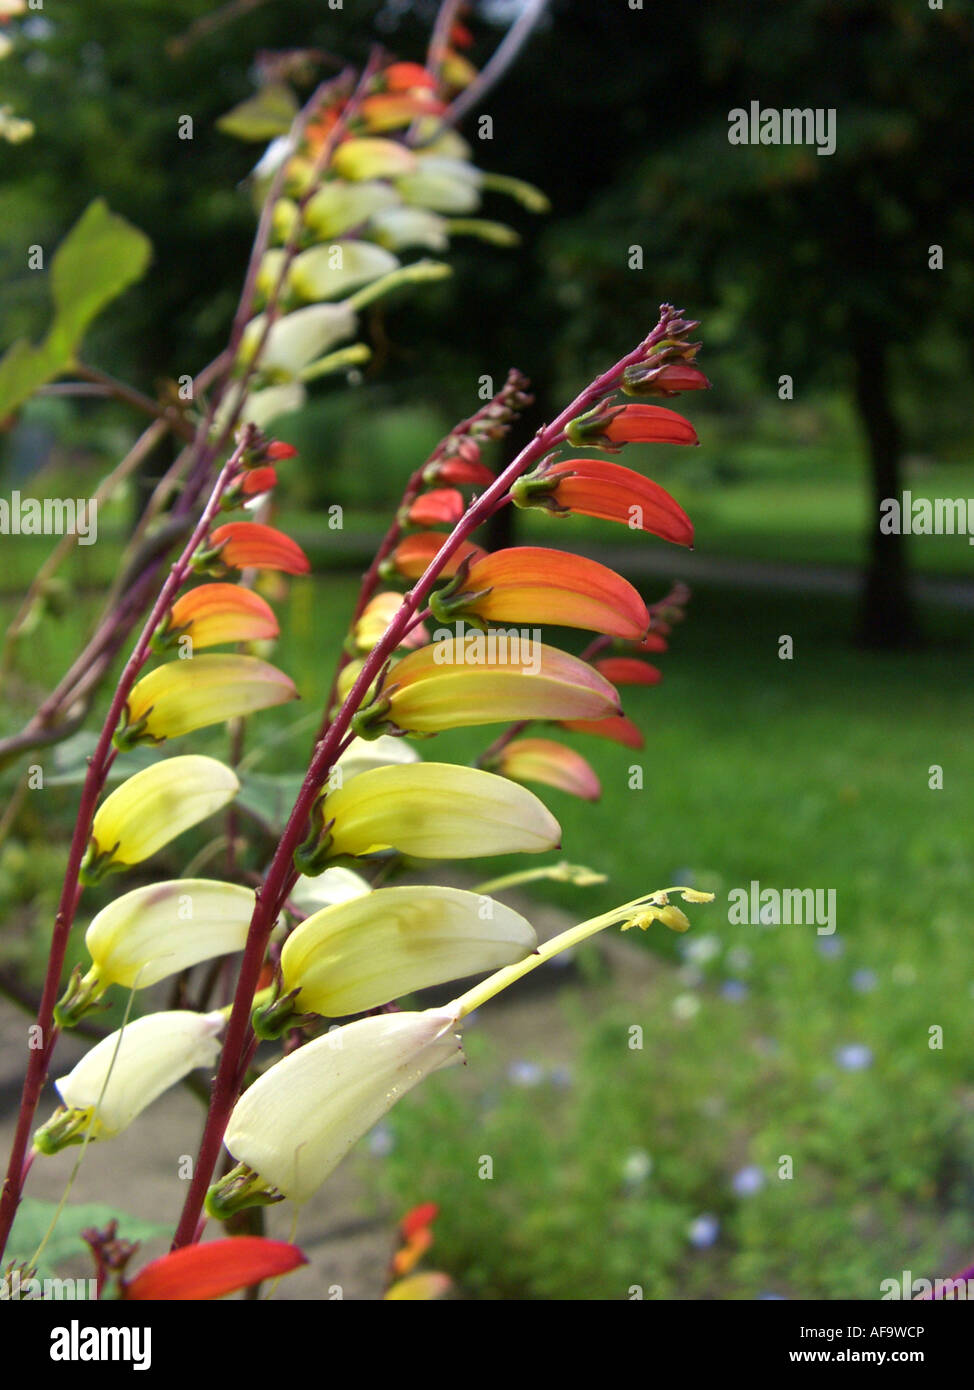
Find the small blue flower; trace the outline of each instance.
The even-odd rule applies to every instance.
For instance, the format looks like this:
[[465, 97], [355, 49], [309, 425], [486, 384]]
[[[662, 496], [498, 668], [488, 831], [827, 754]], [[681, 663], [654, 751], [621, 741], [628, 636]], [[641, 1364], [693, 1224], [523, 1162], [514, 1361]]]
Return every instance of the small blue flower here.
[[724, 982], [721, 986], [721, 993], [722, 997], [732, 1002], [740, 1002], [747, 998], [749, 993], [748, 987], [744, 982], [732, 979]]
[[512, 1084], [522, 1087], [533, 1087], [539, 1085], [544, 1079], [544, 1070], [540, 1065], [534, 1062], [523, 1060], [519, 1060], [510, 1064], [507, 1070], [507, 1077]]
[[374, 1128], [369, 1137], [368, 1142], [369, 1151], [374, 1158], [385, 1158], [392, 1152], [395, 1146], [394, 1136], [388, 1125], [380, 1124]]
[[873, 1061], [873, 1052], [869, 1047], [863, 1044], [849, 1044], [837, 1049], [834, 1055], [837, 1065], [844, 1070], [851, 1071], [859, 1071], [869, 1068]]
[[748, 1196], [753, 1195], [762, 1189], [766, 1180], [763, 1170], [756, 1165], [748, 1165], [735, 1172], [731, 1184], [734, 1192], [739, 1196]]
[[705, 1213], [693, 1220], [688, 1228], [688, 1237], [691, 1243], [695, 1248], [702, 1249], [712, 1246], [718, 1239], [720, 1224], [718, 1218], [713, 1214]]
[[872, 992], [877, 986], [878, 980], [874, 971], [870, 969], [858, 969], [851, 977], [851, 985], [857, 992], [864, 993]]
[[816, 937], [817, 948], [824, 957], [832, 959], [841, 957], [844, 952], [844, 942], [838, 936], [832, 935]]

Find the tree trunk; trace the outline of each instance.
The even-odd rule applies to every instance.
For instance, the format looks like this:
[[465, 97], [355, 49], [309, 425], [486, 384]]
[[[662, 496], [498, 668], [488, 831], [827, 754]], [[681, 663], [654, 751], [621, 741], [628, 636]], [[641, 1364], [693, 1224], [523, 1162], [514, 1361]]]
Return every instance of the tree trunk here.
[[880, 533], [880, 506], [885, 498], [902, 498], [901, 458], [902, 454], [901, 430], [892, 405], [889, 382], [888, 344], [882, 333], [861, 324], [854, 334], [852, 345], [855, 379], [855, 398], [866, 436], [871, 472], [870, 552], [862, 596], [858, 637], [859, 644], [867, 648], [890, 650], [917, 646], [920, 636], [910, 591], [905, 535]]

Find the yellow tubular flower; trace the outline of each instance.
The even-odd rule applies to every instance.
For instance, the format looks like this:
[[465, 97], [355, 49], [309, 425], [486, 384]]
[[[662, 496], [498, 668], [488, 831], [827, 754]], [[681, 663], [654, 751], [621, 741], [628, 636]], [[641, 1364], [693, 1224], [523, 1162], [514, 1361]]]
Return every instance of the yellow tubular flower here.
[[149, 857], [184, 831], [226, 805], [239, 791], [239, 783], [233, 771], [215, 759], [196, 754], [165, 759], [134, 775], [121, 784], [102, 804], [95, 815], [89, 849], [82, 878], [85, 882], [93, 881], [108, 869], [137, 863]]
[[536, 948], [536, 936], [530, 924], [516, 912], [488, 897], [448, 887], [410, 885], [379, 889], [370, 894], [325, 908], [301, 924], [288, 939], [280, 956], [284, 993], [299, 988], [296, 1009], [339, 1018], [371, 1009], [419, 989], [495, 969], [521, 959]]
[[527, 719], [602, 718], [621, 712], [616, 689], [590, 665], [558, 649], [525, 637], [476, 632], [459, 639], [440, 640], [409, 654], [397, 663], [378, 699], [384, 718], [406, 732], [428, 733], [451, 728]]
[[105, 986], [116, 983], [132, 988], [145, 988], [198, 962], [243, 949], [255, 903], [254, 891], [231, 883], [202, 879], [181, 879], [145, 886], [119, 897], [96, 915], [87, 929], [85, 941], [94, 965], [87, 976]]
[[351, 783], [327, 795], [322, 810], [325, 825], [332, 820], [330, 854], [362, 855], [391, 848], [422, 858], [464, 858], [516, 852], [540, 853], [560, 844], [560, 825], [536, 796], [517, 784], [488, 772], [450, 764], [421, 763], [383, 767], [359, 774]]
[[181, 735], [211, 724], [219, 723], [297, 698], [294, 682], [275, 667], [254, 657], [233, 655], [203, 655], [162, 665], [140, 679], [133, 688], [126, 706], [126, 727], [116, 734], [116, 744], [127, 746], [142, 739], [160, 740]]

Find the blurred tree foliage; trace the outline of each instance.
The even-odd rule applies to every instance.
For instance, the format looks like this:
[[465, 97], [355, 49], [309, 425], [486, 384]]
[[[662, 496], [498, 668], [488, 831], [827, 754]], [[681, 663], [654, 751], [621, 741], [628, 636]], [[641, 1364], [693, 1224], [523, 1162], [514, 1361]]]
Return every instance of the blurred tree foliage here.
[[[749, 398], [777, 401], [779, 376], [792, 376], [796, 401], [822, 389], [847, 393], [858, 411], [876, 499], [899, 492], [901, 454], [935, 438], [970, 370], [972, 212], [969, 203], [974, 8], [969, 0], [950, 0], [941, 11], [916, 0], [800, 0], [667, 6], [630, 0], [552, 0], [549, 14], [508, 77], [483, 101], [493, 129], [482, 131], [475, 112], [465, 128], [480, 166], [537, 182], [552, 197], [553, 217], [535, 220], [498, 200], [488, 211], [516, 223], [525, 240], [519, 253], [473, 245], [452, 253], [453, 281], [375, 310], [372, 323], [377, 369], [349, 410], [374, 411], [377, 403], [434, 404], [448, 420], [468, 413], [480, 377], [517, 365], [533, 377], [540, 399], [524, 430], [534, 430], [563, 392], [627, 347], [652, 322], [659, 299], [673, 299], [707, 321], [709, 345], [722, 347], [716, 408], [748, 414]], [[324, 52], [323, 74], [341, 59], [360, 60], [376, 38], [404, 58], [423, 57], [433, 3], [377, 0], [332, 9], [320, 0], [238, 0], [227, 7], [190, 0], [76, 0], [32, 19], [16, 53], [4, 62], [5, 99], [37, 125], [34, 140], [6, 150], [0, 248], [13, 273], [5, 288], [5, 340], [37, 329], [44, 297], [23, 264], [26, 243], [53, 244], [96, 192], [148, 233], [156, 247], [154, 270], [109, 314], [88, 355], [143, 388], [204, 363], [221, 346], [252, 235], [253, 215], [243, 182], [259, 151], [221, 135], [214, 120], [252, 91], [256, 52], [300, 46]], [[754, 100], [764, 108], [835, 108], [838, 145], [831, 156], [797, 145], [730, 145], [728, 114]], [[863, 636], [882, 645], [911, 640], [913, 633], [901, 539], [875, 534], [863, 619]], [[476, 6], [474, 61], [482, 65], [518, 5], [484, 0]], [[193, 140], [179, 140], [179, 118], [193, 117]], [[943, 247], [943, 270], [928, 268], [932, 245]], [[631, 268], [631, 247], [642, 247], [643, 269]]]

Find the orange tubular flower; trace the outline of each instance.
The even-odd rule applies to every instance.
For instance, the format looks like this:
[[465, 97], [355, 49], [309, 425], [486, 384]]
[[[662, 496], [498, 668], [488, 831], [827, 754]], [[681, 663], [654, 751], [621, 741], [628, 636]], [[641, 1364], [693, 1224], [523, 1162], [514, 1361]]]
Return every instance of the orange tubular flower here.
[[[496, 764], [497, 771], [516, 781], [540, 783], [552, 786], [589, 801], [597, 801], [601, 795], [601, 787], [598, 777], [586, 759], [573, 750], [552, 740], [537, 738], [524, 738], [512, 742], [504, 748]], [[578, 726], [588, 721], [572, 721]]]
[[173, 605], [167, 630], [170, 635], [188, 636], [194, 649], [208, 647], [230, 642], [246, 642], [276, 638], [279, 632], [276, 617], [266, 601], [254, 592], [229, 583], [204, 584], [186, 593]]
[[692, 521], [671, 495], [655, 482], [621, 465], [602, 459], [574, 459], [558, 461], [540, 473], [519, 480], [511, 489], [515, 503], [521, 506], [538, 505], [553, 510], [580, 514], [625, 524], [631, 528], [651, 533], [676, 544], [692, 547], [694, 534]]
[[288, 1273], [308, 1262], [303, 1252], [292, 1244], [251, 1236], [241, 1236], [185, 1247], [167, 1254], [149, 1263], [122, 1290], [126, 1300], [197, 1301], [214, 1299]]
[[444, 603], [434, 594], [430, 605], [438, 618], [474, 616], [489, 622], [549, 624], [576, 627], [631, 640], [641, 639], [649, 627], [651, 618], [644, 602], [632, 585], [612, 570], [592, 560], [568, 553], [539, 547], [514, 547], [487, 555], [471, 566], [461, 593]]
[[594, 666], [605, 678], [615, 685], [657, 685], [662, 679], [662, 674], [656, 667], [639, 659], [623, 657], [612, 657], [594, 661]]
[[664, 407], [648, 405], [623, 405], [604, 426], [604, 434], [613, 444], [634, 443], [669, 443], [681, 445], [695, 445], [700, 442], [692, 424], [679, 414]]
[[[425, 532], [407, 537], [398, 545], [390, 558], [390, 569], [408, 581], [420, 578], [443, 544], [445, 536], [439, 533]], [[442, 572], [445, 577], [454, 575], [462, 561], [469, 557], [476, 561], [487, 554], [482, 548], [470, 542], [463, 542], [445, 565]]]
[[270, 466], [262, 466], [249, 471], [244, 477], [241, 484], [241, 489], [244, 496], [251, 497], [270, 490], [277, 484], [276, 470]]
[[361, 117], [371, 133], [379, 133], [408, 126], [415, 120], [427, 116], [441, 115], [446, 109], [444, 103], [427, 94], [391, 93], [382, 93], [368, 97], [362, 101], [360, 108]]
[[435, 90], [436, 84], [435, 78], [420, 64], [413, 62], [396, 62], [387, 67], [381, 75], [389, 92], [409, 91], [418, 88], [423, 88]]
[[276, 440], [269, 443], [265, 451], [266, 456], [269, 460], [276, 461], [285, 461], [297, 456], [298, 451], [295, 447], [283, 441]]
[[228, 523], [219, 527], [210, 534], [210, 545], [219, 548], [219, 560], [235, 569], [253, 568], [279, 570], [294, 575], [306, 574], [310, 569], [310, 563], [300, 546], [289, 537], [275, 528], [258, 523], [240, 521]]
[[622, 388], [628, 395], [654, 395], [669, 397], [688, 391], [710, 389], [711, 383], [701, 370], [688, 362], [671, 362], [655, 368], [637, 366], [628, 368], [623, 376]]
[[425, 471], [424, 478], [427, 483], [441, 482], [455, 485], [470, 484], [485, 486], [494, 481], [496, 475], [477, 459], [457, 456], [433, 464]]
[[454, 488], [436, 488], [418, 497], [409, 508], [408, 519], [410, 524], [425, 526], [434, 526], [439, 524], [454, 525], [461, 517], [465, 510], [465, 503], [462, 494]]
[[588, 734], [614, 742], [633, 749], [642, 749], [645, 743], [642, 731], [629, 719], [621, 714], [594, 721], [576, 720], [559, 720], [561, 727], [573, 731]]

